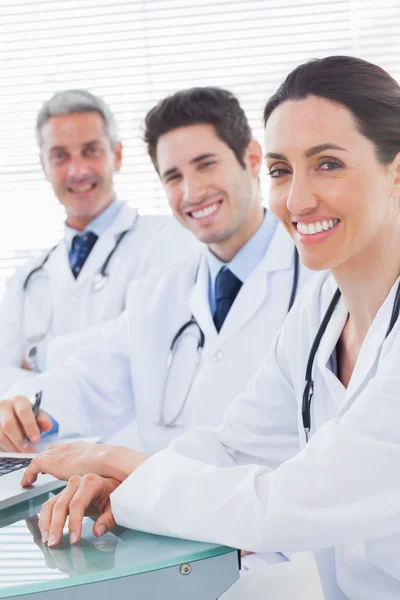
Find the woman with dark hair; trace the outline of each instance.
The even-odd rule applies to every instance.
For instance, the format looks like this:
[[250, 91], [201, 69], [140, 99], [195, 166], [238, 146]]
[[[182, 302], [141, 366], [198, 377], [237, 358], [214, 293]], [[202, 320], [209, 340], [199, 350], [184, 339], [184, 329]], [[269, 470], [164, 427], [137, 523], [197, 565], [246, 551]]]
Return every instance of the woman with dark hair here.
[[[247, 390], [232, 404], [220, 429], [198, 428], [175, 440], [166, 450], [149, 458], [133, 453], [126, 459], [124, 470], [98, 458], [99, 449], [79, 447], [90, 459], [85, 464], [99, 474], [73, 478], [61, 495], [43, 505], [40, 528], [58, 542], [68, 511], [73, 539], [80, 539], [82, 512], [95, 499], [103, 513], [94, 526], [98, 536], [115, 523], [160, 534], [222, 543], [256, 552], [314, 550], [327, 600], [387, 600], [400, 598], [400, 260], [400, 87], [383, 69], [354, 57], [333, 57], [308, 62], [294, 70], [265, 106], [267, 168], [271, 179], [270, 206], [293, 237], [303, 263], [315, 270], [329, 269], [311, 281], [289, 315], [272, 348]], [[34, 477], [38, 469], [34, 462], [29, 474]], [[118, 450], [110, 450], [117, 465]]]

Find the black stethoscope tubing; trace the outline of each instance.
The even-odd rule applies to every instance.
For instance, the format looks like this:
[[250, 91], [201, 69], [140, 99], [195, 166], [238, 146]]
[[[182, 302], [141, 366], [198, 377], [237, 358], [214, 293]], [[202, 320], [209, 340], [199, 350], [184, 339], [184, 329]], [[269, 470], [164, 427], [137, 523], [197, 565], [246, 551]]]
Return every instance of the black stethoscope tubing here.
[[204, 346], [205, 342], [205, 336], [202, 330], [193, 315], [189, 320], [181, 326], [175, 335], [171, 343], [170, 348], [170, 357], [173, 352], [175, 346], [180, 338], [184, 333], [187, 329], [193, 325], [197, 326], [199, 330], [199, 338], [197, 348], [197, 352], [201, 351]]
[[[314, 385], [312, 377], [312, 372], [316, 354], [318, 350], [321, 340], [326, 330], [330, 320], [337, 305], [341, 295], [339, 288], [337, 288], [320, 325], [312, 345], [308, 359], [306, 368], [305, 381], [305, 386], [302, 401], [302, 418], [303, 426], [306, 438], [306, 442], [308, 442], [311, 425], [311, 404], [314, 393]], [[400, 284], [398, 285], [388, 329], [385, 336], [386, 339], [391, 332], [395, 324], [399, 317], [400, 309]]]
[[[132, 230], [130, 228], [120, 233], [117, 237], [113, 248], [106, 258], [99, 272], [99, 276], [104, 279], [108, 278], [108, 266], [114, 254], [118, 248], [120, 244], [128, 232]], [[41, 270], [47, 262], [53, 252], [57, 248], [58, 244], [48, 252], [42, 261], [40, 265], [33, 269], [26, 277], [23, 284], [23, 291], [26, 291], [30, 281], [33, 275]]]
[[287, 312], [289, 313], [293, 305], [296, 298], [298, 288], [299, 274], [299, 256], [298, 251], [295, 245], [294, 252], [294, 256], [293, 260], [294, 264], [294, 268], [292, 286]]
[[47, 262], [54, 250], [57, 248], [58, 244], [55, 246], [50, 250], [49, 250], [39, 266], [38, 266], [32, 270], [30, 272], [26, 277], [23, 284], [23, 291], [27, 291], [26, 290], [33, 275], [41, 270]]
[[[200, 326], [193, 315], [190, 319], [181, 326], [173, 338], [170, 346], [166, 364], [167, 370], [165, 378], [164, 389], [160, 402], [159, 413], [155, 420], [156, 424], [165, 427], [172, 427], [178, 424], [178, 420], [182, 413], [186, 404], [193, 381], [195, 371], [200, 359], [201, 353], [205, 343], [205, 336]], [[178, 342], [187, 329], [193, 326], [197, 327], [199, 333], [199, 337], [197, 345], [197, 359], [189, 388], [178, 411], [176, 413], [173, 418], [166, 420], [164, 416], [164, 409], [165, 395], [167, 388], [175, 348]], [[289, 313], [295, 300], [298, 286], [299, 274], [299, 258], [296, 246], [294, 252], [294, 267], [292, 287], [290, 297], [288, 308]], [[200, 262], [195, 273], [194, 283], [196, 283], [200, 264]]]
[[[188, 321], [182, 325], [175, 335], [171, 343], [169, 351], [169, 364], [170, 364], [175, 346], [180, 338], [188, 328], [193, 325], [197, 326], [199, 333], [199, 338], [197, 350], [201, 351], [205, 343], [205, 337], [203, 332], [193, 315]], [[294, 265], [292, 286], [287, 313], [291, 310], [297, 294], [299, 275], [299, 256], [296, 246], [294, 249], [294, 260], [293, 258]], [[199, 266], [196, 272], [195, 282], [196, 284]]]

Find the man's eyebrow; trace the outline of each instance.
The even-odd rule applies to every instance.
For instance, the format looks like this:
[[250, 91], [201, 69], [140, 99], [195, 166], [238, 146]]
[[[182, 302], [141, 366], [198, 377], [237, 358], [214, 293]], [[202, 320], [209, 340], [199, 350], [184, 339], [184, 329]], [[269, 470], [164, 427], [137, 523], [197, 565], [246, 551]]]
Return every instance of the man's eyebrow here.
[[204, 160], [208, 158], [216, 157], [217, 155], [214, 153], [204, 153], [206, 154], [202, 154], [190, 160], [190, 164], [195, 164]]
[[163, 179], [163, 180], [170, 175], [177, 173], [178, 171], [177, 167], [172, 167], [166, 171], [161, 175], [161, 179]]
[[[87, 148], [87, 147], [96, 145], [100, 144], [99, 140], [93, 139], [95, 140], [90, 140], [83, 143], [81, 147], [83, 148]], [[68, 151], [66, 146], [58, 145], [59, 146], [54, 146], [50, 148], [50, 152]]]
[[50, 152], [55, 152], [64, 151], [67, 149], [63, 146], [54, 146], [49, 149]]
[[100, 141], [95, 139], [94, 140], [90, 140], [83, 143], [82, 146], [82, 147], [86, 147], [100, 144]]
[[[324, 151], [329, 150], [347, 151], [347, 150], [335, 144], [331, 143], [325, 143], [309, 148], [305, 153], [305, 157], [309, 158]], [[284, 154], [269, 152], [265, 154], [265, 158], [287, 161], [287, 157]]]
[[[206, 153], [197, 156], [190, 160], [188, 164], [197, 164], [202, 161], [206, 159], [215, 157], [218, 156], [214, 153]], [[176, 167], [172, 167], [164, 172], [160, 178], [164, 179], [169, 176], [178, 172], [178, 168]]]

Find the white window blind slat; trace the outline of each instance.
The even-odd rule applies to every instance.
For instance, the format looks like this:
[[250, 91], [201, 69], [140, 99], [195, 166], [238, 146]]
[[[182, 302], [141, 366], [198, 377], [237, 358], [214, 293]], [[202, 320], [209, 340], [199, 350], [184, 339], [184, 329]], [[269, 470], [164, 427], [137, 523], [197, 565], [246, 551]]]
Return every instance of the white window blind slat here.
[[116, 114], [125, 149], [123, 170], [116, 177], [117, 194], [146, 213], [168, 212], [162, 188], [143, 147], [141, 126], [146, 112], [162, 97], [181, 88], [196, 85], [218, 85], [230, 89], [237, 94], [248, 115], [256, 137], [262, 141], [262, 105], [289, 70], [301, 61], [331, 54], [352, 54], [364, 57], [387, 68], [395, 78], [400, 79], [400, 3], [393, 0], [321, 0], [316, 4], [308, 0], [142, 0], [67, 0], [3, 0], [0, 4], [0, 108], [2, 116], [0, 126], [0, 295], [5, 278], [30, 255], [53, 245], [62, 234], [63, 212], [42, 174], [34, 136], [34, 121], [41, 104], [56, 91], [66, 88], [84, 87], [104, 97]]

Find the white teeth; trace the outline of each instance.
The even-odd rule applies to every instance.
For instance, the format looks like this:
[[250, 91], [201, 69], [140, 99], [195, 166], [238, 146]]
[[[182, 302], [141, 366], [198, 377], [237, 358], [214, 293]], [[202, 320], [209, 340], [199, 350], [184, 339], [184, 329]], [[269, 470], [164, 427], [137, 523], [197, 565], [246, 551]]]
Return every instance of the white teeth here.
[[202, 210], [195, 211], [191, 213], [194, 218], [198, 219], [206, 217], [215, 212], [218, 208], [219, 204], [217, 203], [213, 205], [206, 208]]
[[91, 190], [93, 184], [87, 184], [87, 185], [79, 187], [71, 188], [73, 192], [79, 193], [83, 193]]
[[336, 218], [328, 221], [324, 220], [322, 221], [317, 221], [313, 223], [307, 224], [309, 225], [299, 222], [296, 225], [299, 232], [306, 235], [312, 235], [332, 228], [340, 222], [340, 220]]

